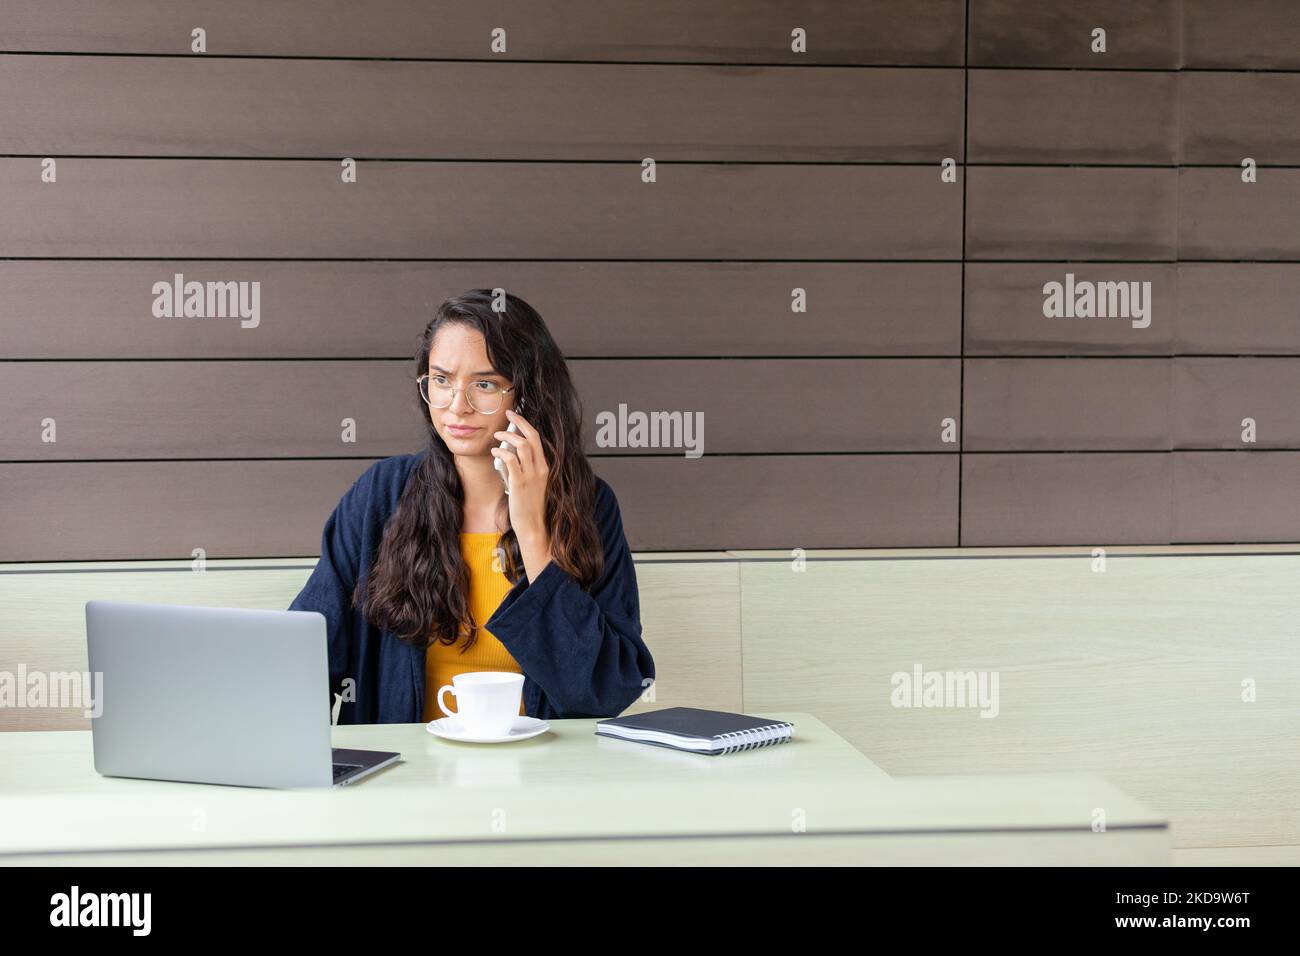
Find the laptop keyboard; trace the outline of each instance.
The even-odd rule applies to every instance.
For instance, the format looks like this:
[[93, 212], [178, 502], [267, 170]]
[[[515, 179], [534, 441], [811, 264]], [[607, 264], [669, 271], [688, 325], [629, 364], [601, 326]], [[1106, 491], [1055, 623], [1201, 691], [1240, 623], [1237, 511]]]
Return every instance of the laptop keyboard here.
[[346, 764], [333, 764], [333, 780], [337, 781], [342, 777], [353, 771], [361, 769], [362, 765]]

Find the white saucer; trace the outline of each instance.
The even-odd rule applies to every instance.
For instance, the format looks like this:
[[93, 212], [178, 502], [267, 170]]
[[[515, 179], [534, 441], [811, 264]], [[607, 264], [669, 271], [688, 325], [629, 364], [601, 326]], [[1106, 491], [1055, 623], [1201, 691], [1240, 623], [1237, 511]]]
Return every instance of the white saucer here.
[[547, 722], [536, 718], [525, 716], [518, 716], [507, 734], [502, 736], [474, 736], [467, 733], [458, 718], [446, 717], [436, 719], [426, 724], [426, 730], [430, 733], [445, 739], [464, 742], [479, 743], [501, 743], [527, 739], [538, 735], [550, 729]]

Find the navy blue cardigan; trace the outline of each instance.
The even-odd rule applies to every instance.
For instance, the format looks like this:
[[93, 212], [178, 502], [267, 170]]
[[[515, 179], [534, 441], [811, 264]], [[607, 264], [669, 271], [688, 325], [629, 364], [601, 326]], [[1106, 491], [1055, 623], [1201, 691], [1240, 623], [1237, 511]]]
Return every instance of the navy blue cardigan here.
[[[614, 492], [598, 477], [594, 518], [604, 547], [604, 571], [589, 592], [552, 560], [530, 585], [524, 574], [483, 626], [502, 642], [522, 668], [525, 714], [543, 719], [617, 716], [637, 699], [654, 678], [654, 661], [641, 636], [637, 580]], [[425, 694], [425, 649], [413, 647], [371, 624], [351, 601], [354, 585], [368, 571], [377, 552], [386, 521], [394, 511], [411, 472], [425, 452], [390, 457], [372, 464], [343, 496], [324, 526], [319, 561], [289, 610], [321, 612], [327, 623], [331, 708], [347, 677], [355, 681], [354, 695], [345, 694], [338, 718], [340, 724], [422, 722]]]

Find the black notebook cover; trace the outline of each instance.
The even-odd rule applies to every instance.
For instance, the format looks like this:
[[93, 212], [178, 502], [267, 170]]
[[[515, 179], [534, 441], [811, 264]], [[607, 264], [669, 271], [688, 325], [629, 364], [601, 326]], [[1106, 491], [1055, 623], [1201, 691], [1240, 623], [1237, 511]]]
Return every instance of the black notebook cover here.
[[[596, 733], [600, 733], [603, 725], [622, 726], [666, 733], [689, 738], [711, 739], [726, 734], [742, 733], [770, 726], [794, 726], [789, 722], [733, 713], [684, 707], [674, 707], [627, 716], [600, 720], [596, 723]], [[672, 745], [655, 741], [634, 740], [639, 743], [649, 743], [668, 747]], [[701, 753], [710, 751], [691, 751]]]

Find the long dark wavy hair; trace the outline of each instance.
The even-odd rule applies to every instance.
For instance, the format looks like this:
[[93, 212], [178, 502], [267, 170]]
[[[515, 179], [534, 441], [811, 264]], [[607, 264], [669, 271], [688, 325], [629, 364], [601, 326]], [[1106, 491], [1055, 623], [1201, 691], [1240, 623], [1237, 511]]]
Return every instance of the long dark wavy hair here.
[[[588, 590], [603, 572], [603, 548], [593, 517], [596, 487], [595, 476], [583, 453], [580, 432], [582, 408], [562, 354], [538, 313], [522, 299], [507, 293], [502, 296], [504, 311], [493, 310], [494, 290], [474, 289], [445, 301], [424, 330], [415, 359], [416, 377], [426, 374], [432, 344], [440, 328], [457, 322], [481, 332], [492, 367], [516, 386], [515, 408], [523, 401], [525, 417], [539, 432], [549, 466], [545, 516], [553, 561]], [[412, 383], [412, 397], [426, 428], [426, 450], [409, 478], [394, 514], [387, 521], [374, 563], [354, 588], [353, 602], [374, 625], [415, 646], [428, 648], [434, 639], [450, 645], [465, 635], [464, 649], [476, 642], [478, 629], [469, 611], [469, 573], [459, 546], [463, 517], [463, 486], [452, 455], [431, 420], [429, 410]], [[507, 579], [516, 584], [525, 571], [515, 533], [509, 526], [508, 503], [504, 497], [497, 514], [507, 528], [497, 542]]]

